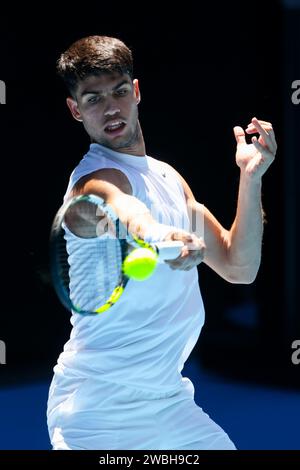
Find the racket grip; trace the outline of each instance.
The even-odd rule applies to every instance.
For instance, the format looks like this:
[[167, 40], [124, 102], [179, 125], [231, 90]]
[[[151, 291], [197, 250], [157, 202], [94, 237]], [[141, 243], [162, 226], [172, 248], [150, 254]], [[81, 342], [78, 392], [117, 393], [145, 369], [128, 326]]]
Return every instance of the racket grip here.
[[174, 259], [178, 257], [180, 255], [182, 247], [185, 245], [182, 241], [161, 241], [163, 242], [158, 242], [153, 245], [158, 254], [158, 262], [163, 262], [166, 260]]

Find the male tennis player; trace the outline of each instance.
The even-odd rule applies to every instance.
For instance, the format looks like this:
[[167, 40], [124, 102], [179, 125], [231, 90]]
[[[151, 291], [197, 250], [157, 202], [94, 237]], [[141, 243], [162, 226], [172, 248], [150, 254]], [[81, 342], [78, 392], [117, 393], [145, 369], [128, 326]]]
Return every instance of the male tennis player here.
[[[250, 144], [246, 143], [244, 130], [240, 127], [233, 128], [237, 144], [236, 162], [240, 169], [240, 182], [236, 215], [230, 230], [225, 229], [205, 206], [196, 201], [189, 186], [172, 166], [147, 155], [138, 115], [138, 105], [141, 100], [138, 81], [133, 79], [131, 52], [125, 44], [116, 38], [93, 36], [76, 41], [58, 60], [58, 71], [69, 89], [67, 104], [73, 117], [82, 123], [91, 140], [90, 148], [71, 175], [65, 198], [78, 194], [91, 193], [101, 196], [110, 204], [132, 232], [149, 241], [181, 240], [185, 243], [179, 258], [161, 265], [151, 278], [143, 282], [131, 281], [120, 300], [108, 311], [96, 316], [71, 315], [73, 329], [55, 368], [48, 401], [48, 427], [53, 449], [236, 449], [228, 435], [194, 402], [194, 390], [192, 382], [180, 374], [197, 340], [204, 322], [204, 310], [199, 286], [196, 266], [202, 261], [230, 283], [250, 283], [254, 281], [260, 264], [263, 227], [261, 196], [261, 178], [274, 159], [277, 147], [271, 123], [253, 118], [246, 129], [247, 134], [259, 134], [258, 138], [253, 135]], [[82, 250], [88, 249], [83, 242]]]

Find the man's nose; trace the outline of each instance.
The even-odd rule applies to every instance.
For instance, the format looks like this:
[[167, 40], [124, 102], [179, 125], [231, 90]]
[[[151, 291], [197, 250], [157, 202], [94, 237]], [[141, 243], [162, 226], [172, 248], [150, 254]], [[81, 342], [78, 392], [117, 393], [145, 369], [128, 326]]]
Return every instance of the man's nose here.
[[105, 112], [105, 116], [112, 116], [116, 114], [120, 113], [120, 109], [116, 107], [111, 107]]
[[108, 117], [109, 116], [113, 116], [121, 112], [119, 108], [115, 102], [114, 100], [107, 100], [106, 108], [105, 111], [104, 115]]

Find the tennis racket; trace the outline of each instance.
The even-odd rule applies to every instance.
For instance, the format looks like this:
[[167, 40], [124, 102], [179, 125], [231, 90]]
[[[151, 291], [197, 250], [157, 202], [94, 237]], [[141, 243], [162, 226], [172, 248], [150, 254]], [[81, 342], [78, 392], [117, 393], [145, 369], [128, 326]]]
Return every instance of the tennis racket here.
[[56, 292], [61, 302], [67, 309], [79, 314], [88, 315], [100, 314], [113, 306], [121, 296], [129, 279], [123, 271], [123, 263], [126, 257], [134, 248], [145, 247], [153, 249], [158, 254], [157, 261], [162, 262], [167, 259], [174, 259], [179, 256], [183, 245], [182, 241], [162, 242], [151, 245], [129, 234], [126, 227], [121, 222], [112, 209], [103, 199], [94, 194], [76, 196], [70, 199], [60, 208], [55, 217], [51, 228], [50, 239], [50, 265], [53, 284]]

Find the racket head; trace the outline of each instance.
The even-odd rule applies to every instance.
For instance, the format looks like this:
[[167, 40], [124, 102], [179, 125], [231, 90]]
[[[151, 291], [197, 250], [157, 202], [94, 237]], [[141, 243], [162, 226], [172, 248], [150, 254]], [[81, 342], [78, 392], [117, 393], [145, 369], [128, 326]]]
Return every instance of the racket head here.
[[65, 202], [55, 216], [50, 233], [50, 266], [53, 286], [59, 299], [65, 307], [75, 313], [79, 313], [83, 315], [94, 315], [104, 312], [113, 306], [121, 296], [128, 281], [128, 277], [123, 272], [123, 261], [132, 248], [128, 241], [126, 229], [108, 204], [98, 196], [90, 194], [76, 196]]

